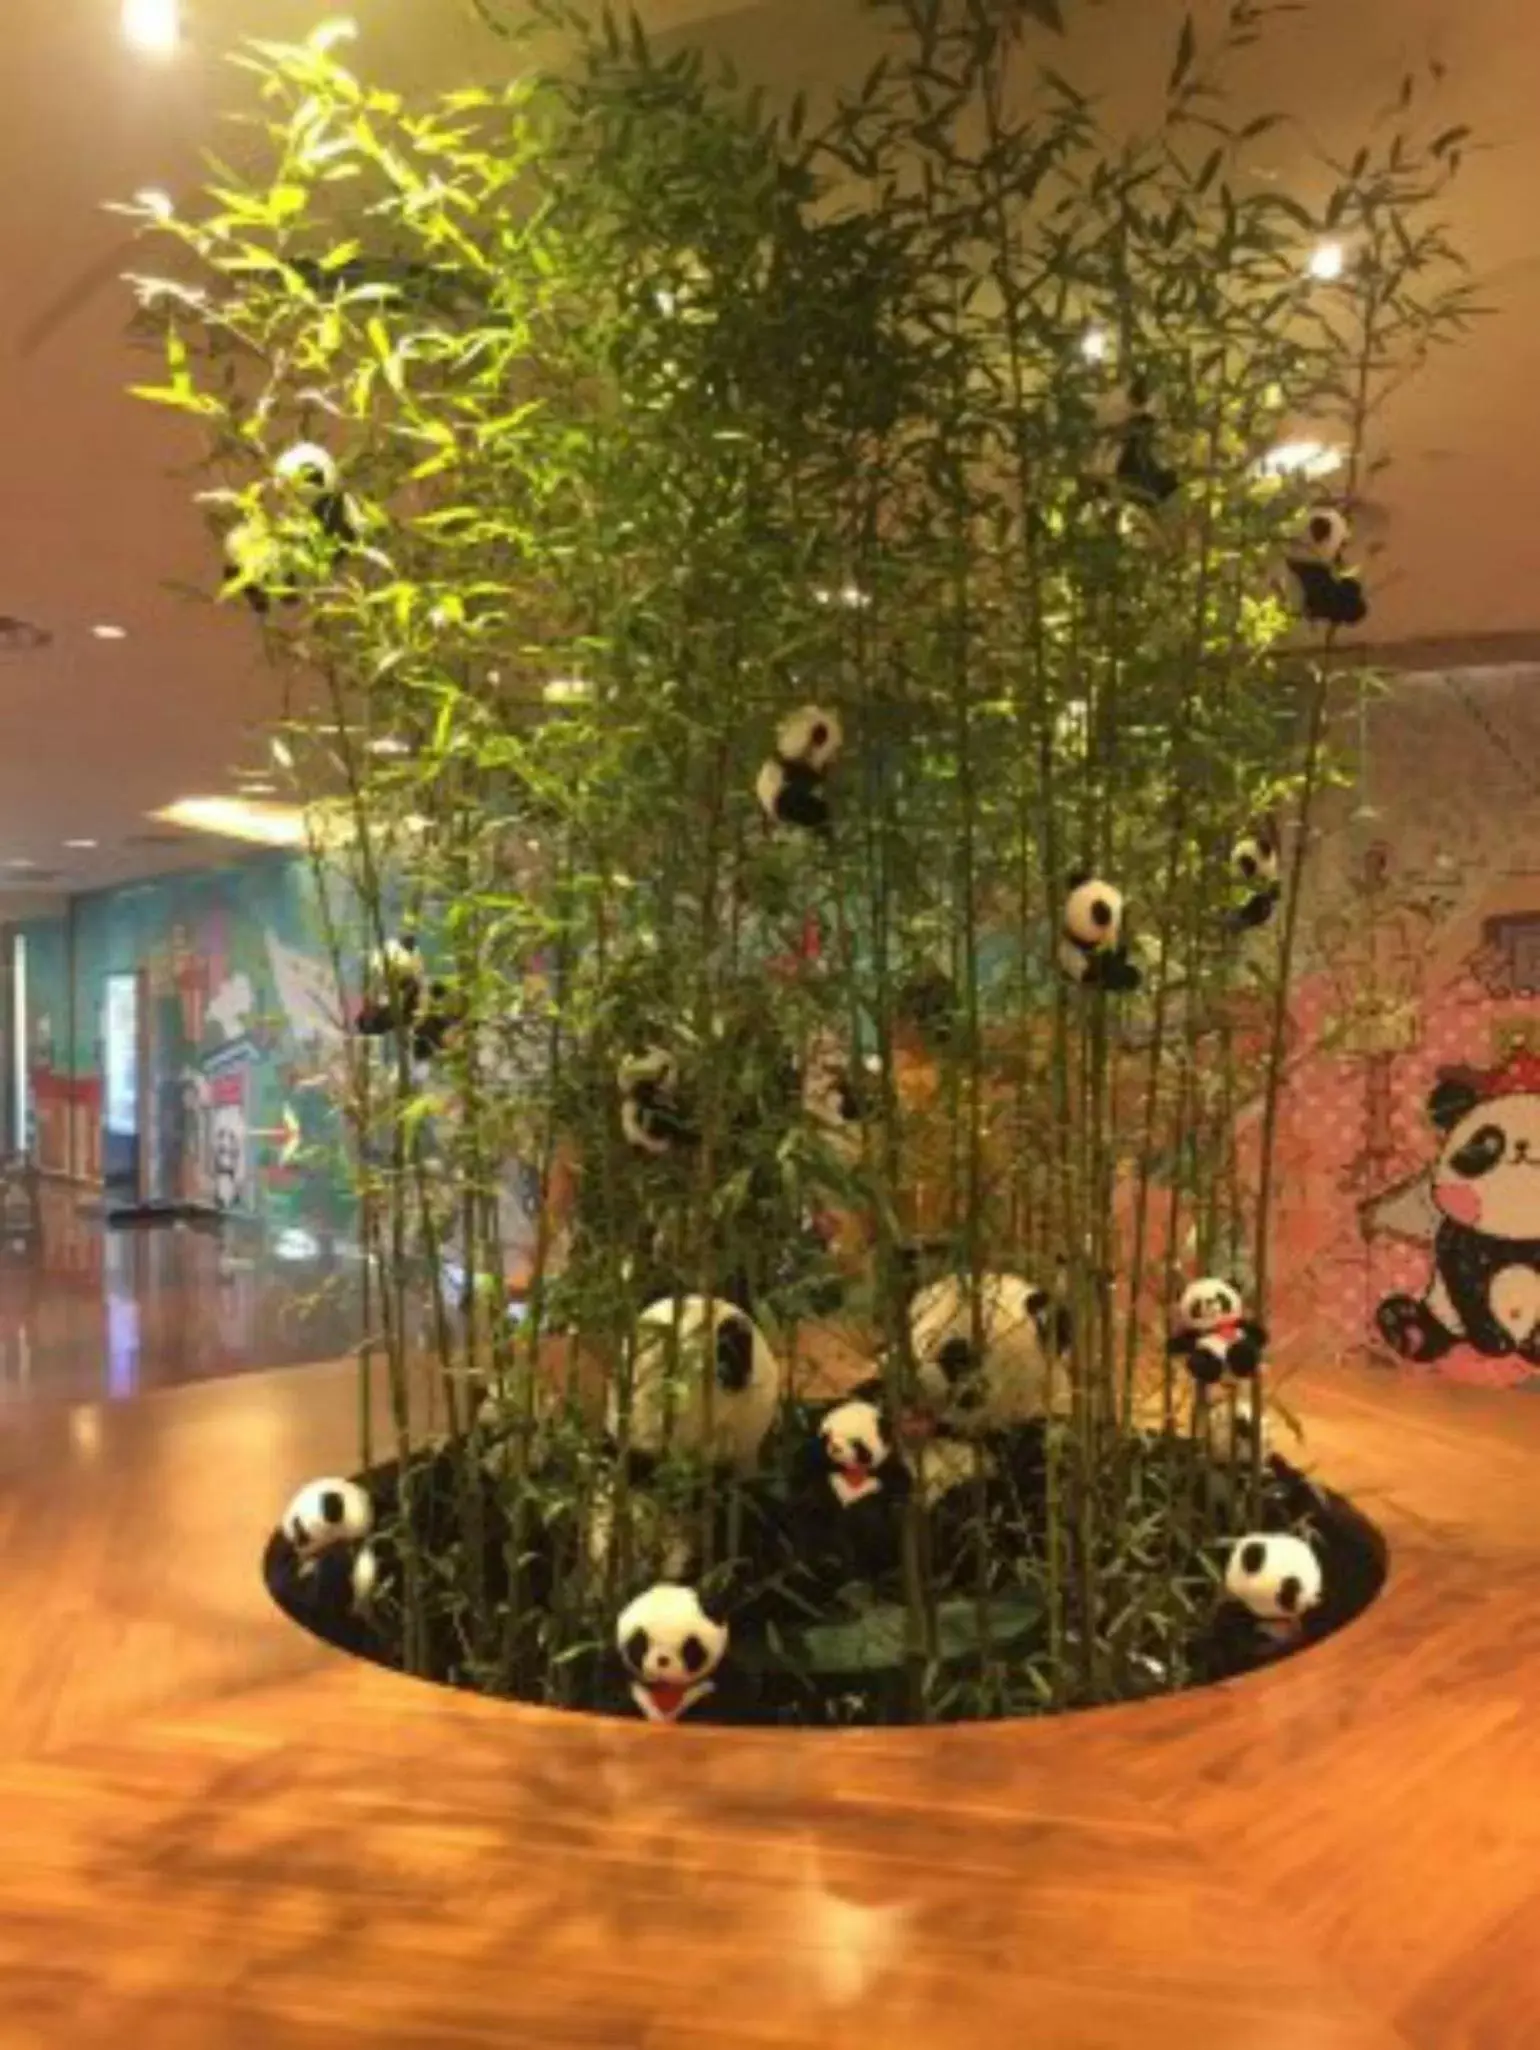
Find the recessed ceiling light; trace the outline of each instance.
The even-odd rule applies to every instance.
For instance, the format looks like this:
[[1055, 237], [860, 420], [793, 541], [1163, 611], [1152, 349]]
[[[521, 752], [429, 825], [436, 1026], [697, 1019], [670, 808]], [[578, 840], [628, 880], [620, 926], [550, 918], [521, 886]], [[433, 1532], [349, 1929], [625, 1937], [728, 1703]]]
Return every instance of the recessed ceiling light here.
[[1345, 265], [1345, 251], [1340, 241], [1328, 240], [1315, 245], [1308, 260], [1307, 268], [1310, 276], [1319, 281], [1334, 281], [1342, 275]]
[[180, 0], [122, 0], [121, 13], [122, 32], [130, 47], [145, 55], [156, 57], [168, 57], [175, 54], [180, 44]]
[[117, 624], [95, 624], [91, 629], [92, 636], [103, 641], [120, 641], [127, 638], [127, 630]]
[[79, 851], [86, 851], [98, 849], [100, 842], [94, 838], [79, 837], [67, 839], [63, 844], [67, 849]]
[[37, 863], [29, 858], [10, 858], [5, 861], [4, 867], [15, 870], [29, 870], [37, 867]]
[[269, 779], [261, 777], [242, 777], [237, 779], [239, 794], [253, 796], [276, 795], [278, 786]]
[[269, 846], [300, 847], [306, 844], [305, 814], [300, 807], [250, 800], [244, 797], [192, 797], [178, 800], [150, 816], [160, 821], [210, 835]]

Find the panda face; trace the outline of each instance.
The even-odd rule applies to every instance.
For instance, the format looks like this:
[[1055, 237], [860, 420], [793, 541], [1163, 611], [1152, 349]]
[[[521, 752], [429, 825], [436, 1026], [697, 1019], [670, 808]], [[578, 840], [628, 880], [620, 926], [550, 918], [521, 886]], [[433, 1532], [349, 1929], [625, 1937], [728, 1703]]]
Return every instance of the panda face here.
[[1540, 1236], [1540, 1093], [1526, 1091], [1479, 1099], [1452, 1118], [1434, 1171], [1433, 1196], [1438, 1209], [1454, 1223], [1497, 1239], [1532, 1240]]
[[330, 1477], [311, 1481], [299, 1490], [284, 1513], [281, 1528], [302, 1562], [309, 1562], [337, 1545], [362, 1542], [373, 1530], [373, 1507], [367, 1492], [353, 1481]]
[[336, 491], [340, 481], [337, 463], [329, 451], [315, 442], [300, 442], [286, 450], [275, 465], [275, 475], [279, 483], [289, 489], [307, 505], [313, 506], [318, 500]]
[[1271, 1622], [1296, 1622], [1321, 1602], [1323, 1578], [1318, 1558], [1308, 1542], [1294, 1535], [1257, 1533], [1240, 1538], [1234, 1544], [1225, 1573], [1226, 1592], [1260, 1620]]
[[1325, 505], [1317, 505], [1307, 513], [1303, 531], [1303, 544], [1312, 558], [1323, 563], [1335, 563], [1346, 549], [1350, 534], [1348, 522], [1338, 509]]
[[1116, 948], [1121, 940], [1124, 911], [1124, 896], [1115, 886], [1099, 878], [1078, 875], [1072, 878], [1063, 911], [1062, 927], [1064, 935], [1075, 947], [1087, 952], [1098, 952]]
[[232, 576], [254, 586], [278, 582], [282, 573], [282, 551], [276, 538], [254, 519], [238, 523], [225, 537], [224, 550], [227, 564]]
[[[910, 1344], [916, 1365], [918, 1392], [923, 1410], [961, 1430], [992, 1430], [1025, 1421], [1044, 1412], [1050, 1369], [1048, 1339], [1054, 1308], [1048, 1293], [1015, 1276], [985, 1275], [974, 1285], [966, 1276], [946, 1276], [919, 1291], [910, 1305]], [[975, 1320], [975, 1293], [980, 1314]]]
[[1231, 853], [1232, 870], [1238, 879], [1250, 888], [1264, 888], [1277, 883], [1280, 873], [1279, 850], [1270, 837], [1254, 830], [1242, 835], [1234, 844]]
[[843, 742], [842, 726], [837, 714], [814, 705], [799, 708], [783, 719], [777, 731], [776, 753], [781, 763], [799, 765], [820, 775], [826, 772], [838, 758]]
[[1243, 1312], [1243, 1301], [1238, 1291], [1230, 1283], [1215, 1277], [1206, 1277], [1190, 1284], [1183, 1292], [1179, 1312], [1182, 1324], [1191, 1331], [1200, 1332], [1212, 1331], [1222, 1323], [1240, 1318]]
[[840, 1404], [823, 1418], [819, 1432], [823, 1450], [830, 1466], [851, 1480], [864, 1479], [887, 1460], [890, 1448], [879, 1411], [871, 1402], [855, 1399]]
[[677, 1065], [672, 1055], [662, 1048], [651, 1047], [638, 1054], [627, 1056], [621, 1060], [617, 1073], [618, 1088], [623, 1096], [633, 1096], [645, 1089], [665, 1094], [672, 1093], [677, 1083]]
[[[636, 1334], [629, 1419], [630, 1443], [643, 1453], [700, 1453], [750, 1472], [778, 1409], [782, 1382], [781, 1368], [764, 1335], [744, 1311], [726, 1302], [695, 1295], [655, 1300], [642, 1314]], [[619, 1386], [611, 1384], [608, 1412], [609, 1428], [618, 1433], [621, 1417]], [[708, 1440], [706, 1390], [707, 1378], [712, 1383]]]
[[707, 1680], [720, 1665], [728, 1645], [728, 1627], [708, 1614], [694, 1588], [660, 1582], [632, 1601], [621, 1613], [616, 1626], [616, 1645], [630, 1678], [644, 1688], [685, 1692]]

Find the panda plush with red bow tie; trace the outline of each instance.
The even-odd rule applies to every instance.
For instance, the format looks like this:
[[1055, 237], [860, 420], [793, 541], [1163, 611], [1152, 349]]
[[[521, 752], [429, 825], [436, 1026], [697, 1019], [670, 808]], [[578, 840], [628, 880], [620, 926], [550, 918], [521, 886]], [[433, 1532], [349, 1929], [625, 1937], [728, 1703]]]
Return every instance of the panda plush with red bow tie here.
[[703, 1716], [721, 1693], [721, 1669], [728, 1650], [729, 1634], [725, 1617], [693, 1587], [659, 1581], [625, 1606], [616, 1623], [615, 1640], [631, 1704], [648, 1723], [673, 1724], [693, 1715]]
[[1168, 1354], [1184, 1359], [1198, 1386], [1207, 1390], [1227, 1379], [1250, 1380], [1259, 1372], [1267, 1342], [1265, 1327], [1246, 1315], [1242, 1297], [1231, 1283], [1215, 1277], [1206, 1277], [1190, 1283], [1181, 1297], [1176, 1328], [1168, 1343]]

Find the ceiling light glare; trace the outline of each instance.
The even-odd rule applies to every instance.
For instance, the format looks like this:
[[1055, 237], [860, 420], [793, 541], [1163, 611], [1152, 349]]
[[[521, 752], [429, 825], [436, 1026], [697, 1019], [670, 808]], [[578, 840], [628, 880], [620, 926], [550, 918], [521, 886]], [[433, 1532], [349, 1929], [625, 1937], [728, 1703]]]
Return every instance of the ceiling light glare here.
[[65, 848], [74, 851], [89, 851], [97, 849], [100, 843], [97, 839], [85, 837], [65, 839], [63, 844]]
[[1327, 240], [1316, 245], [1308, 260], [1307, 268], [1309, 276], [1317, 281], [1328, 282], [1334, 281], [1342, 276], [1346, 260], [1343, 245], [1336, 240]]
[[1093, 326], [1085, 331], [1080, 340], [1080, 353], [1086, 361], [1092, 363], [1100, 363], [1106, 359], [1110, 346], [1110, 339], [1105, 329]]
[[103, 623], [92, 626], [91, 631], [94, 638], [106, 642], [117, 642], [127, 638], [127, 630], [119, 625]]
[[256, 801], [241, 797], [191, 797], [178, 800], [151, 815], [155, 820], [200, 833], [264, 846], [297, 848], [306, 845], [305, 813], [298, 807]]
[[1329, 476], [1342, 467], [1345, 459], [1342, 449], [1316, 440], [1305, 439], [1280, 444], [1262, 456], [1255, 467], [1259, 475], [1273, 478], [1296, 477], [1311, 481]]
[[140, 54], [158, 58], [170, 57], [176, 53], [181, 42], [180, 0], [122, 0], [121, 13], [122, 34], [129, 46]]

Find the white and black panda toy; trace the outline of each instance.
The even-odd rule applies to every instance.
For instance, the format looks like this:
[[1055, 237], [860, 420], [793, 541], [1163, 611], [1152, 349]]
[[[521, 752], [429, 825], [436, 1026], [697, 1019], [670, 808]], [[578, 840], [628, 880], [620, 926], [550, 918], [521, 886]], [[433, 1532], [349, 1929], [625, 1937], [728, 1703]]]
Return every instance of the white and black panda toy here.
[[[913, 1296], [908, 1313], [910, 1344], [917, 1375], [917, 1392], [923, 1412], [945, 1427], [967, 1437], [1005, 1430], [1047, 1414], [1054, 1361], [1066, 1350], [1069, 1336], [1067, 1312], [1047, 1291], [1013, 1275], [984, 1274], [976, 1280], [952, 1274], [924, 1286]], [[979, 1307], [979, 1344], [975, 1339], [975, 1296]]]
[[1174, 1331], [1168, 1341], [1168, 1355], [1183, 1358], [1199, 1388], [1209, 1389], [1227, 1378], [1251, 1380], [1261, 1367], [1268, 1336], [1264, 1327], [1246, 1315], [1243, 1298], [1231, 1283], [1217, 1277], [1205, 1277], [1189, 1283], [1181, 1297]]
[[323, 445], [308, 441], [294, 444], [278, 458], [274, 474], [281, 488], [301, 504], [333, 542], [340, 546], [351, 545], [358, 537], [358, 520], [342, 487], [340, 471], [335, 459]]
[[1083, 870], [1071, 874], [1061, 918], [1058, 958], [1062, 972], [1081, 987], [1110, 992], [1125, 992], [1139, 989], [1142, 979], [1138, 969], [1129, 959], [1124, 930], [1125, 896], [1116, 886]]
[[361, 1485], [345, 1478], [325, 1477], [307, 1482], [291, 1500], [278, 1526], [291, 1554], [295, 1592], [324, 1614], [344, 1616], [367, 1607], [377, 1588], [381, 1567], [372, 1539], [375, 1519], [371, 1497]]
[[1263, 820], [1238, 837], [1231, 848], [1230, 867], [1241, 898], [1233, 913], [1233, 924], [1240, 929], [1258, 929], [1270, 921], [1281, 896], [1281, 857], [1277, 832], [1270, 822]]
[[718, 1692], [718, 1674], [728, 1650], [729, 1634], [725, 1618], [712, 1614], [694, 1587], [658, 1582], [627, 1604], [616, 1621], [615, 1642], [625, 1672], [629, 1696], [646, 1721], [663, 1724], [675, 1724]]
[[1349, 524], [1343, 512], [1329, 505], [1317, 505], [1309, 510], [1301, 532], [1290, 548], [1286, 563], [1298, 585], [1304, 618], [1314, 623], [1354, 627], [1368, 618], [1368, 606], [1361, 578], [1343, 566], [1350, 535]]
[[831, 817], [825, 782], [841, 751], [844, 735], [838, 714], [815, 705], [806, 705], [789, 714], [779, 725], [774, 754], [762, 765], [755, 784], [760, 807], [771, 824], [791, 826], [819, 835], [828, 833]]
[[1433, 1240], [1431, 1274], [1421, 1298], [1399, 1293], [1382, 1300], [1375, 1314], [1379, 1333], [1398, 1355], [1418, 1363], [1434, 1362], [1462, 1342], [1487, 1357], [1513, 1357], [1540, 1366], [1540, 1055], [1522, 1052], [1494, 1070], [1452, 1069], [1440, 1074], [1428, 1101], [1428, 1113], [1442, 1141], [1429, 1184], [1438, 1221]]
[[[628, 1443], [642, 1455], [698, 1454], [743, 1476], [758, 1467], [762, 1445], [777, 1416], [784, 1382], [780, 1365], [763, 1333], [744, 1310], [727, 1301], [692, 1295], [657, 1300], [642, 1312], [635, 1336]], [[618, 1437], [621, 1423], [619, 1390], [610, 1388], [607, 1428]], [[706, 1381], [711, 1380], [709, 1433], [706, 1414]]]
[[854, 1397], [838, 1404], [823, 1416], [818, 1427], [819, 1449], [830, 1489], [842, 1510], [886, 1492], [898, 1470], [885, 1418], [877, 1402]]
[[621, 1059], [617, 1074], [622, 1132], [629, 1146], [658, 1158], [684, 1149], [695, 1143], [696, 1132], [681, 1097], [677, 1060], [665, 1049], [655, 1046]]
[[1153, 507], [1166, 503], [1180, 487], [1177, 472], [1159, 459], [1157, 452], [1158, 413], [1149, 381], [1140, 375], [1118, 390], [1105, 395], [1096, 406], [1096, 424], [1103, 438], [1103, 449], [1093, 466], [1093, 474], [1138, 503]]
[[1324, 1584], [1322, 1569], [1315, 1551], [1305, 1539], [1288, 1533], [1252, 1533], [1234, 1541], [1225, 1573], [1225, 1589], [1230, 1598], [1245, 1608], [1274, 1642], [1286, 1643], [1298, 1638], [1305, 1616], [1321, 1602]]
[[409, 934], [388, 941], [370, 957], [365, 979], [365, 992], [355, 1020], [357, 1032], [363, 1037], [381, 1037], [410, 1026], [421, 1008], [425, 978], [423, 963], [416, 939]]
[[297, 595], [290, 583], [281, 542], [259, 518], [249, 517], [231, 528], [223, 539], [225, 574], [223, 595], [239, 591], [253, 612], [262, 617], [269, 613], [274, 602], [292, 603]]

